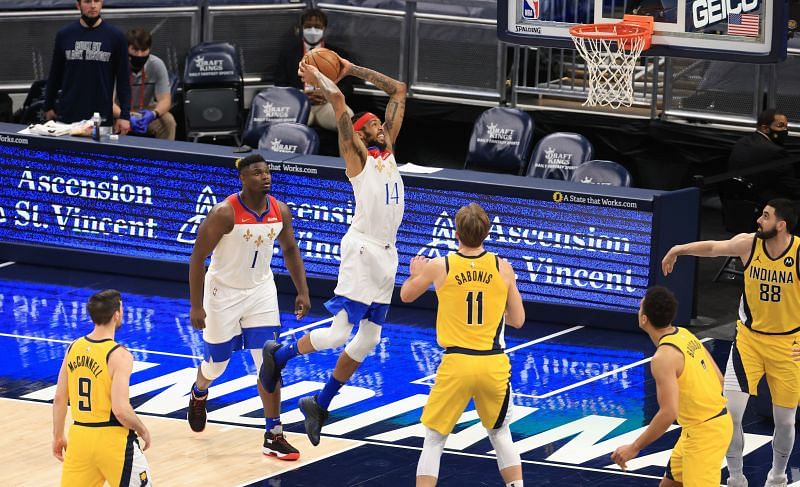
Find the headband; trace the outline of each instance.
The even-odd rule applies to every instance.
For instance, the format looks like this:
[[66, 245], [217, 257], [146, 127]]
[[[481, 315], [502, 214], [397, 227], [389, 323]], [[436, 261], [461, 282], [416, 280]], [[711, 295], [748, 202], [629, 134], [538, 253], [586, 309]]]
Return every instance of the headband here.
[[379, 118], [374, 114], [370, 112], [367, 112], [357, 119], [353, 124], [353, 129], [358, 132], [367, 122], [373, 119]]

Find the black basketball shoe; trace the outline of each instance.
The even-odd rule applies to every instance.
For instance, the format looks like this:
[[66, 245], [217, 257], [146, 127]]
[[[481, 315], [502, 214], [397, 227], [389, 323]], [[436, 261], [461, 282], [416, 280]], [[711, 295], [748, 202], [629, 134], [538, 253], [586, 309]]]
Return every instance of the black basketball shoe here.
[[205, 429], [207, 416], [206, 409], [206, 405], [207, 395], [201, 398], [196, 398], [194, 393], [190, 393], [190, 400], [187, 415], [187, 419], [191, 428], [195, 432], [201, 432]]
[[317, 395], [304, 397], [299, 400], [299, 407], [304, 416], [304, 426], [310, 442], [315, 446], [319, 445], [320, 441], [321, 429], [325, 422], [329, 416], [329, 412], [321, 407], [317, 401]]
[[281, 460], [290, 461], [294, 461], [298, 459], [300, 455], [299, 451], [289, 444], [283, 433], [273, 433], [267, 430], [264, 435], [263, 454], [267, 456], [274, 456]]

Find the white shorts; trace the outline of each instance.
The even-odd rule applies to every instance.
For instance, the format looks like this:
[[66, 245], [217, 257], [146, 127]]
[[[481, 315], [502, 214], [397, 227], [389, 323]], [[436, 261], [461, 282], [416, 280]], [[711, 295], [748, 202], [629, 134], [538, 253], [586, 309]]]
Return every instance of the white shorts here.
[[396, 246], [389, 244], [382, 244], [354, 230], [350, 229], [341, 240], [341, 258], [337, 284], [334, 294], [348, 298], [354, 301], [369, 305], [374, 303], [389, 304], [393, 294], [398, 263], [398, 256]]
[[232, 352], [243, 349], [260, 349], [267, 340], [274, 339], [281, 325], [275, 281], [270, 279], [254, 288], [229, 288], [206, 274], [203, 304], [206, 315], [206, 326], [203, 330], [203, 339], [206, 345], [205, 360], [211, 357], [216, 363], [229, 359]]

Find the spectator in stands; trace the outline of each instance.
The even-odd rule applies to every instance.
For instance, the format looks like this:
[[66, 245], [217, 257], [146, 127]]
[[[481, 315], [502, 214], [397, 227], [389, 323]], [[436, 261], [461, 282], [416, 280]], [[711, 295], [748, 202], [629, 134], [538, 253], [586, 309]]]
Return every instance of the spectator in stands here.
[[126, 38], [121, 31], [100, 18], [103, 0], [77, 0], [76, 4], [81, 16], [79, 20], [64, 27], [56, 34], [53, 56], [47, 87], [44, 110], [47, 120], [57, 119], [67, 123], [90, 119], [95, 111], [104, 119], [104, 126], [112, 123], [114, 90], [115, 84], [121, 108], [119, 118], [113, 123], [117, 132], [125, 134], [130, 130], [130, 87], [128, 83], [129, 67]]
[[[170, 112], [172, 101], [169, 74], [163, 61], [151, 53], [152, 39], [150, 32], [143, 29], [134, 29], [128, 32], [128, 53], [130, 61], [131, 119], [131, 132], [136, 135], [145, 135], [167, 140], [175, 140], [176, 126], [176, 121]], [[114, 115], [116, 119], [121, 112], [120, 106], [114, 103]]]
[[[297, 73], [299, 62], [308, 51], [320, 47], [324, 47], [336, 52], [343, 58], [353, 60], [342, 50], [325, 42], [325, 34], [328, 24], [327, 15], [322, 11], [315, 8], [308, 8], [301, 14], [299, 31], [300, 39], [295, 40], [281, 51], [275, 75], [275, 86], [289, 86], [304, 90], [304, 85]], [[320, 93], [312, 91], [307, 93], [311, 105], [311, 109], [308, 123], [309, 126], [315, 125], [331, 131], [336, 131], [336, 120], [333, 108]], [[353, 90], [352, 77], [346, 77], [337, 84], [347, 100], [351, 98]], [[348, 115], [353, 116], [353, 111], [347, 106]]]
[[[740, 169], [747, 169], [788, 157], [788, 153], [784, 150], [783, 146], [788, 133], [788, 118], [776, 109], [767, 109], [758, 116], [756, 131], [743, 137], [735, 144], [728, 162], [728, 171], [734, 171]], [[751, 174], [744, 174], [744, 178], [752, 182], [758, 197], [764, 202], [777, 198], [788, 198], [796, 201], [800, 200], [800, 182], [791, 163], [787, 165]]]

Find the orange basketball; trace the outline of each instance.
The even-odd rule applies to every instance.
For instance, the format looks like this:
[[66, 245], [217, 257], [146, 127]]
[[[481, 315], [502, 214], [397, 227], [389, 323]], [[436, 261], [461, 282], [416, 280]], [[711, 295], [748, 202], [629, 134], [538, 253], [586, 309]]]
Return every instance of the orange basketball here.
[[306, 63], [316, 66], [322, 74], [330, 79], [335, 81], [339, 75], [341, 68], [338, 55], [335, 52], [325, 48], [317, 48], [308, 52], [304, 57]]

